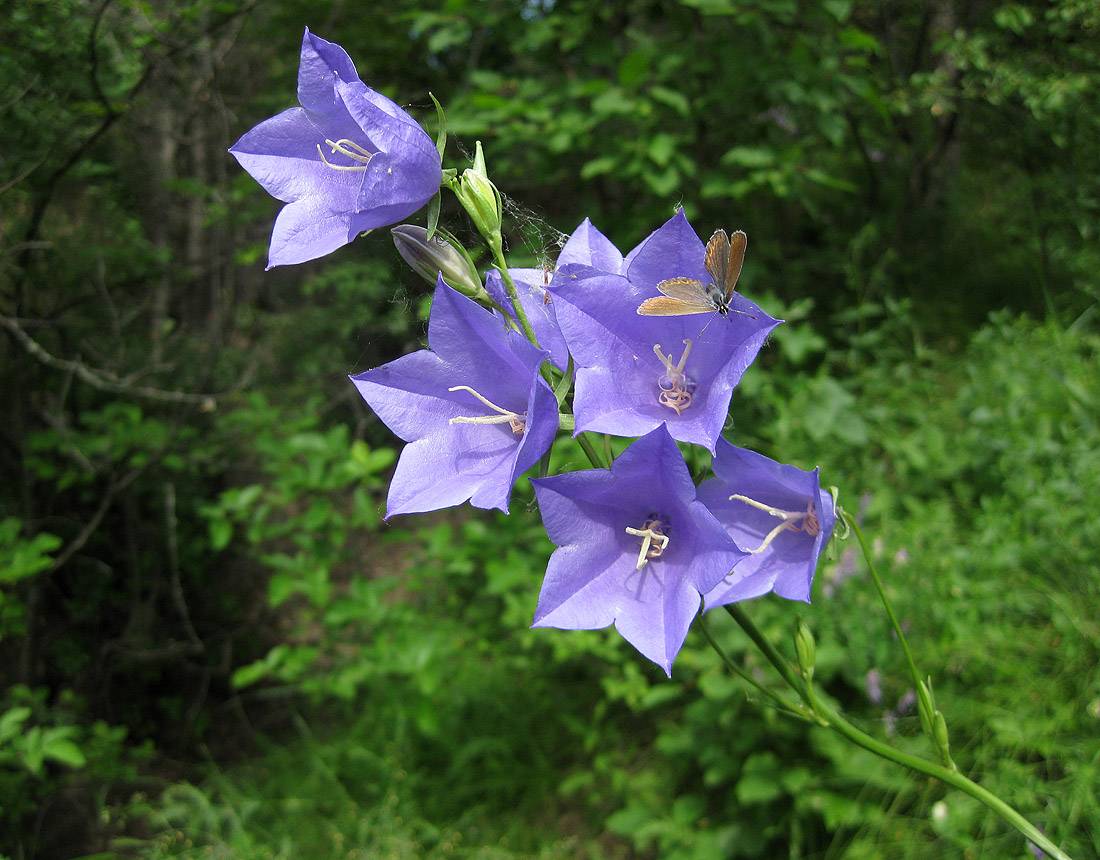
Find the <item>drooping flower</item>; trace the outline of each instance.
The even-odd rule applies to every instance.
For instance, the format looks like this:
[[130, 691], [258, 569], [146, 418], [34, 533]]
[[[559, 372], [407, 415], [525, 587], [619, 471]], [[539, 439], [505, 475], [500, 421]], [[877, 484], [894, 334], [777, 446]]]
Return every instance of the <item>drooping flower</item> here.
[[494, 314], [453, 290], [439, 278], [429, 319], [428, 350], [421, 350], [374, 369], [351, 377], [366, 402], [392, 431], [408, 443], [402, 452], [388, 494], [387, 516], [446, 508], [469, 500], [476, 507], [506, 511], [514, 480], [537, 461], [550, 447], [558, 428], [557, 402], [551, 390], [538, 372], [546, 355]]
[[636, 310], [643, 300], [657, 296], [657, 283], [677, 276], [709, 281], [704, 262], [705, 247], [680, 211], [627, 256], [618, 275], [587, 266], [567, 265], [560, 267], [551, 286], [558, 323], [578, 366], [574, 403], [577, 433], [591, 431], [638, 437], [665, 423], [674, 439], [706, 446], [712, 453], [727, 417], [732, 392], [772, 329], [780, 323], [740, 294], [735, 294], [730, 305], [737, 313], [676, 316], [640, 316]]
[[558, 548], [552, 553], [532, 626], [568, 629], [597, 629], [614, 623], [619, 633], [649, 659], [671, 674], [671, 665], [700, 606], [700, 595], [710, 590], [746, 556], [696, 496], [695, 488], [681, 453], [664, 427], [659, 427], [629, 446], [608, 470], [587, 470], [532, 481], [547, 533]]
[[299, 107], [289, 109], [255, 126], [229, 149], [236, 159], [271, 195], [286, 203], [276, 219], [270, 245], [268, 267], [298, 263], [321, 257], [352, 241], [358, 234], [399, 221], [424, 206], [439, 188], [442, 174], [440, 155], [432, 140], [412, 118], [394, 102], [366, 86], [359, 78], [351, 59], [341, 47], [304, 30], [298, 81]]
[[720, 440], [713, 466], [716, 477], [705, 481], [699, 488], [699, 498], [718, 519], [741, 548], [751, 554], [738, 567], [735, 576], [721, 582], [705, 595], [707, 609], [758, 596], [771, 591], [785, 598], [809, 602], [812, 584], [819, 557], [835, 527], [836, 515], [833, 497], [820, 487], [819, 470], [807, 471], [777, 462], [757, 453]]
[[[568, 348], [557, 321], [551, 286], [555, 269], [571, 264], [582, 265], [610, 273], [619, 273], [623, 261], [622, 254], [586, 217], [563, 246], [554, 268], [510, 268], [509, 272], [513, 279], [524, 311], [541, 346], [549, 351], [551, 362], [563, 372], [567, 367], [569, 356]], [[499, 272], [491, 269], [486, 278], [486, 288], [493, 300], [514, 318], [514, 312]]]

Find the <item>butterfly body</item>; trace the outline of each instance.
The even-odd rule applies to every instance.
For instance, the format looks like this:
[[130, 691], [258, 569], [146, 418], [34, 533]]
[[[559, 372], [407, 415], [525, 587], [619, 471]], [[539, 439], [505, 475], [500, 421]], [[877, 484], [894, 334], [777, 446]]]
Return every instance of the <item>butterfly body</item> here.
[[723, 317], [732, 312], [747, 316], [751, 315], [730, 307], [740, 274], [747, 245], [747, 235], [739, 230], [728, 237], [724, 230], [716, 230], [706, 246], [705, 266], [710, 279], [706, 282], [687, 277], [677, 277], [661, 281], [656, 287], [662, 296], [645, 299], [636, 310], [639, 315], [665, 316], [677, 316], [716, 312]]

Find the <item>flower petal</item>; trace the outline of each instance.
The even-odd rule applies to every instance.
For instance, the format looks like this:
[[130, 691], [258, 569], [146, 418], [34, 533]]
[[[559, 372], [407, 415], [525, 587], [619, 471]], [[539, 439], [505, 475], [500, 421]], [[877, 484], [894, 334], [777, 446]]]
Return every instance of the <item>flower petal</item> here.
[[673, 217], [649, 236], [633, 253], [626, 275], [631, 282], [645, 289], [653, 289], [660, 281], [675, 277], [685, 277], [708, 281], [709, 277], [704, 264], [705, 247], [687, 220], [682, 209], [678, 209]]
[[304, 262], [321, 257], [349, 243], [357, 234], [351, 228], [351, 217], [345, 213], [331, 211], [322, 199], [315, 197], [308, 197], [284, 206], [275, 221], [269, 249], [268, 268]]
[[421, 127], [393, 102], [370, 88], [360, 81], [347, 82], [337, 80], [336, 91], [350, 115], [370, 140], [382, 151], [398, 156], [412, 158], [417, 154], [439, 166], [440, 157], [434, 143]]
[[622, 271], [623, 257], [619, 251], [586, 217], [571, 235], [562, 249], [557, 262], [558, 267], [569, 264], [580, 264], [612, 274], [618, 274]]
[[318, 145], [323, 144], [327, 135], [313, 123], [302, 108], [291, 108], [260, 123], [240, 138], [229, 150], [241, 165], [269, 194], [287, 203], [312, 196], [324, 198], [330, 211], [349, 211], [353, 209], [363, 183], [363, 172], [334, 170], [324, 164], [318, 152]]
[[340, 105], [335, 90], [337, 79], [349, 82], [358, 81], [359, 77], [351, 58], [341, 46], [311, 33], [307, 26], [303, 34], [298, 77], [298, 97], [300, 105], [311, 111], [327, 114]]
[[396, 515], [429, 511], [457, 505], [469, 500], [473, 506], [484, 509], [496, 508], [506, 513], [513, 480], [513, 465], [518, 447], [517, 440], [507, 425], [487, 425], [455, 424], [406, 446], [401, 454], [388, 494], [386, 520]]

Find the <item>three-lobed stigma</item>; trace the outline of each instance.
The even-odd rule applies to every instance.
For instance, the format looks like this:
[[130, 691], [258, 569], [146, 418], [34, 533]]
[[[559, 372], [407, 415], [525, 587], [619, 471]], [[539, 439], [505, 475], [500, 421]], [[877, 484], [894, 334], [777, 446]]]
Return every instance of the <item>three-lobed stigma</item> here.
[[675, 411], [678, 416], [691, 405], [697, 384], [684, 372], [692, 347], [691, 339], [685, 339], [683, 343], [685, 348], [678, 362], [674, 363], [671, 355], [666, 356], [662, 351], [660, 344], [654, 344], [653, 350], [664, 368], [664, 372], [657, 380], [658, 394], [657, 399], [660, 404]]

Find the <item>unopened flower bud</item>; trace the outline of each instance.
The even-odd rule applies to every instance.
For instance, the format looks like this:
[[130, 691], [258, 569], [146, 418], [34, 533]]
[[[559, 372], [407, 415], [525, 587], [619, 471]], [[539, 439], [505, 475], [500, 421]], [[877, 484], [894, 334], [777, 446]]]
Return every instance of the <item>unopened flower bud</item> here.
[[454, 187], [455, 194], [481, 234], [491, 242], [499, 242], [502, 219], [501, 202], [499, 192], [488, 177], [481, 143], [477, 142], [474, 166], [464, 171]]
[[795, 637], [795, 645], [799, 666], [803, 676], [808, 681], [812, 679], [816, 655], [816, 647], [814, 638], [808, 626], [800, 620], [797, 625]]
[[391, 229], [391, 233], [398, 252], [404, 261], [431, 285], [435, 285], [437, 276], [441, 274], [446, 283], [459, 292], [474, 299], [482, 299], [487, 297], [477, 272], [466, 257], [438, 233], [429, 240], [427, 229], [416, 225], [404, 224]]
[[950, 754], [949, 737], [945, 719], [942, 712], [936, 710], [933, 719], [933, 735], [942, 761], [944, 765], [952, 769], [956, 769]]

